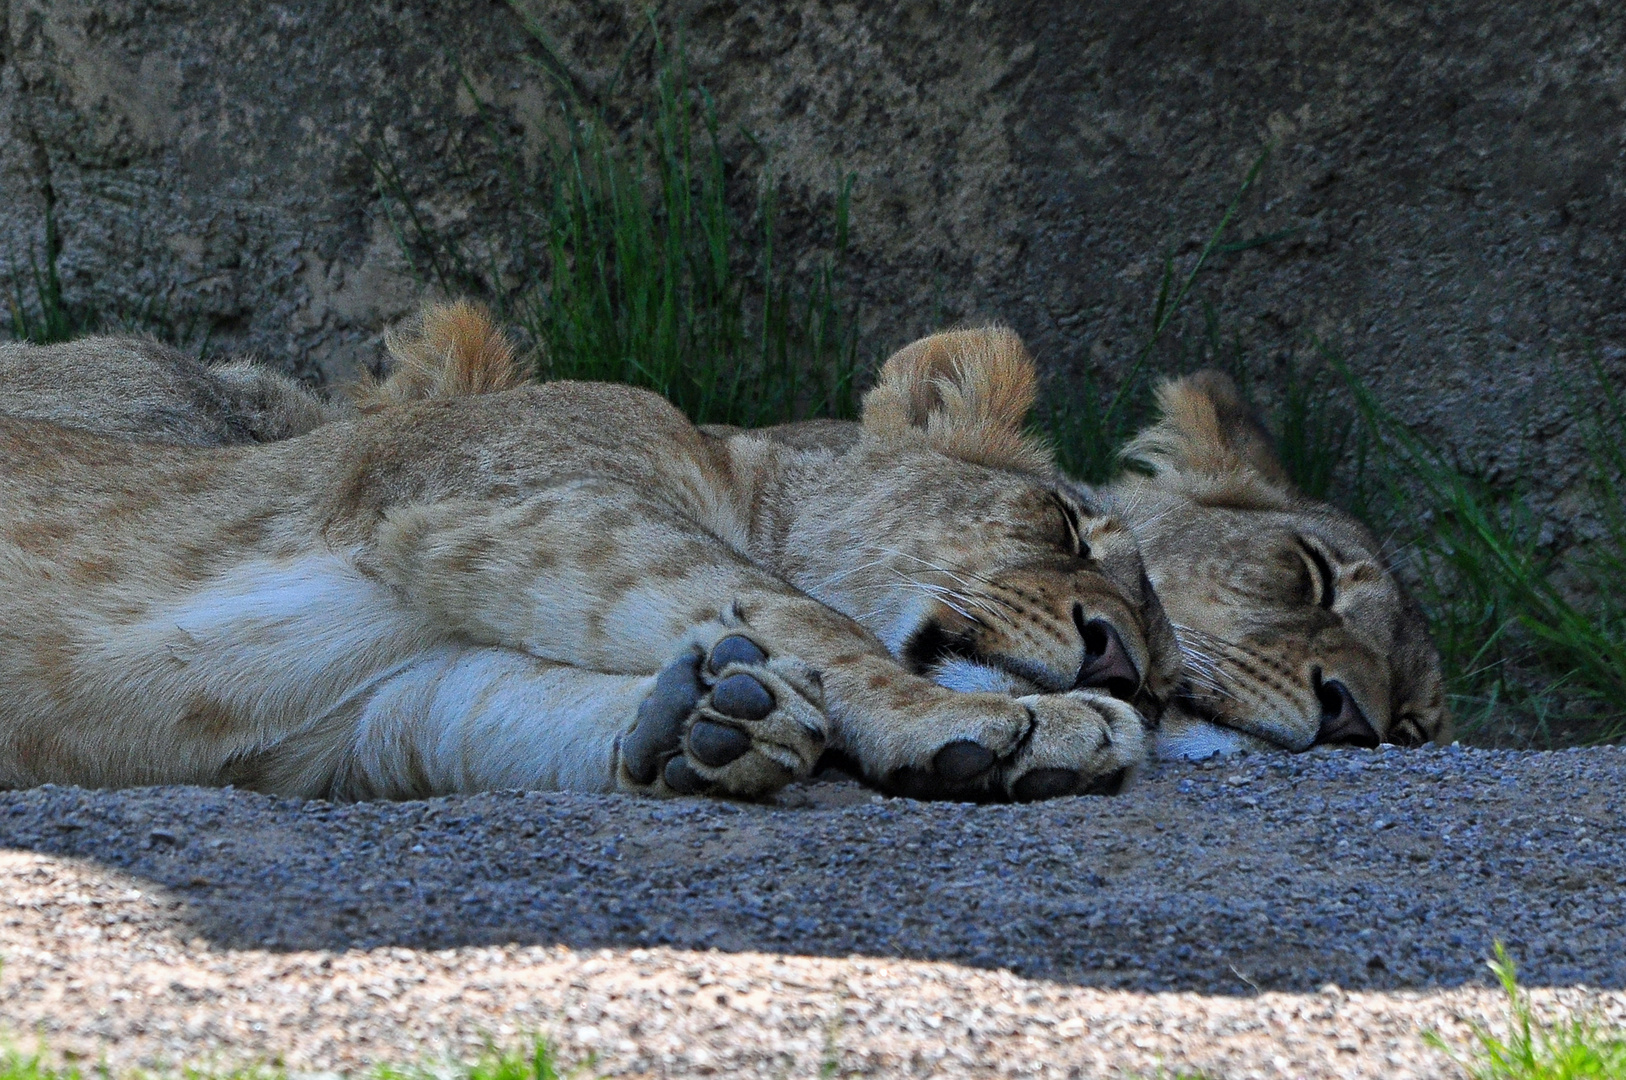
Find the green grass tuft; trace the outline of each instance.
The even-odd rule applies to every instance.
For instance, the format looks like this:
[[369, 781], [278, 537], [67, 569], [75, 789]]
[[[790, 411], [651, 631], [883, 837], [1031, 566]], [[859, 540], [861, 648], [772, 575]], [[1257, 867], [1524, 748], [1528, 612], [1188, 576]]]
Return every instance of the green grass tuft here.
[[1281, 237], [1225, 245], [1224, 238], [1269, 160], [1271, 151], [1268, 147], [1253, 163], [1214, 230], [1183, 277], [1177, 273], [1173, 254], [1165, 257], [1145, 342], [1110, 396], [1088, 368], [1072, 387], [1050, 387], [1038, 409], [1034, 424], [1053, 446], [1058, 464], [1071, 475], [1090, 483], [1104, 483], [1118, 471], [1120, 450], [1151, 413], [1151, 385], [1147, 369], [1151, 357], [1213, 256], [1226, 250], [1240, 251]]
[[47, 197], [43, 213], [44, 233], [44, 254], [41, 260], [31, 245], [27, 251], [26, 270], [18, 264], [14, 256], [8, 255], [5, 293], [8, 319], [5, 329], [8, 337], [37, 344], [51, 344], [69, 340], [85, 332], [89, 321], [84, 314], [69, 307], [64, 298], [59, 268], [61, 243], [54, 212], [54, 198]]
[[546, 1039], [537, 1037], [527, 1050], [506, 1050], [491, 1046], [474, 1062], [445, 1069], [433, 1069], [422, 1065], [402, 1066], [382, 1065], [373, 1071], [372, 1080], [559, 1080], [560, 1075], [552, 1046]]
[[[10, 1050], [0, 1050], [0, 1080], [111, 1080], [116, 1075], [103, 1064], [85, 1069], [76, 1064], [52, 1065], [40, 1054], [26, 1055]], [[285, 1074], [266, 1065], [223, 1070], [194, 1066], [188, 1066], [162, 1073], [154, 1073], [144, 1070], [131, 1070], [122, 1075], [130, 1080], [156, 1080], [158, 1076], [173, 1077], [177, 1080], [280, 1080]]]
[[213, 327], [201, 325], [196, 317], [181, 319], [174, 316], [167, 301], [155, 294], [137, 305], [125, 306], [110, 312], [99, 312], [86, 305], [71, 303], [66, 296], [59, 266], [64, 248], [55, 215], [55, 198], [47, 186], [43, 213], [44, 255], [30, 245], [21, 264], [14, 253], [7, 251], [4, 275], [0, 277], [0, 302], [5, 305], [0, 317], [0, 337], [44, 346], [64, 342], [87, 334], [98, 333], [146, 335], [204, 357], [209, 348]]
[[1364, 504], [1366, 464], [1371, 442], [1351, 411], [1338, 400], [1323, 368], [1292, 364], [1285, 372], [1283, 391], [1273, 415], [1278, 454], [1287, 473], [1297, 488], [1315, 499], [1330, 500], [1342, 495], [1359, 517], [1370, 512]]
[[39, 1055], [24, 1055], [13, 1052], [0, 1052], [0, 1080], [80, 1080], [80, 1073], [77, 1068], [69, 1067], [59, 1069], [46, 1064]]
[[1584, 1017], [1569, 1017], [1549, 1026], [1535, 1019], [1528, 998], [1517, 985], [1515, 965], [1499, 941], [1495, 946], [1495, 958], [1487, 963], [1507, 996], [1508, 1032], [1502, 1037], [1477, 1024], [1472, 1027], [1474, 1043], [1472, 1058], [1463, 1061], [1434, 1031], [1425, 1034], [1426, 1041], [1450, 1055], [1472, 1080], [1626, 1080], [1626, 1035], [1603, 1029]]
[[[481, 102], [512, 219], [507, 232], [454, 240], [434, 227], [385, 147], [374, 150], [375, 175], [398, 240], [421, 280], [446, 292], [478, 295], [530, 340], [537, 377], [618, 381], [648, 387], [670, 399], [696, 421], [759, 425], [807, 417], [856, 415], [860, 373], [854, 304], [848, 300], [843, 275], [853, 177], [837, 180], [826, 219], [814, 227], [828, 237], [830, 251], [821, 258], [783, 259], [777, 249], [779, 192], [765, 154], [754, 193], [741, 193], [742, 169], [724, 150], [713, 100], [690, 76], [681, 45], [669, 50], [650, 20], [651, 73], [628, 120], [616, 123], [605, 106], [584, 100], [536, 24], [527, 21], [556, 85], [559, 133], [531, 167]], [[731, 204], [731, 195], [748, 198], [753, 209], [742, 214]]]

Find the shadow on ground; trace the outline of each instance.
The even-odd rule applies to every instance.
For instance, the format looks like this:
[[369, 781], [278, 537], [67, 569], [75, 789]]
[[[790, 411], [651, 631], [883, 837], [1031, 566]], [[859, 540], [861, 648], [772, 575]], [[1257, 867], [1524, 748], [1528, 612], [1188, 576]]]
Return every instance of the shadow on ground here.
[[510, 943], [622, 948], [646, 946], [943, 960], [1086, 985], [1251, 994], [1257, 989], [1402, 988], [1481, 982], [1493, 939], [1508, 944], [1527, 983], [1626, 987], [1626, 931], [1617, 915], [1626, 899], [1626, 751], [1612, 748], [1551, 754], [1451, 750], [1331, 753], [1158, 767], [1128, 794], [1004, 808], [885, 800], [845, 781], [794, 788], [777, 806], [508, 793], [394, 804], [336, 805], [189, 787], [104, 793], [54, 787], [0, 794], [0, 847], [86, 859], [154, 882], [182, 901], [179, 930], [228, 948], [335, 949], [391, 945], [424, 948]]

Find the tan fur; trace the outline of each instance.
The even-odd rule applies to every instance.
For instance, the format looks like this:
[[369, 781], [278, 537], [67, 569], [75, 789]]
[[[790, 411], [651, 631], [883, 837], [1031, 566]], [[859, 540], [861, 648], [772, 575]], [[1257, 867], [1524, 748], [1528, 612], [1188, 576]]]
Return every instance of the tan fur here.
[[[1179, 753], [1252, 744], [1300, 747], [1316, 740], [1319, 707], [1310, 677], [1351, 666], [1353, 685], [1392, 684], [1390, 709], [1371, 705], [1375, 690], [1363, 691], [1381, 737], [1398, 741], [1450, 738], [1438, 664], [1421, 613], [1399, 587], [1363, 606], [1346, 606], [1339, 619], [1395, 624], [1390, 644], [1352, 650], [1347, 636], [1324, 634], [1319, 617], [1288, 595], [1306, 571], [1302, 553], [1284, 548], [1298, 523], [1339, 533], [1348, 551], [1367, 553], [1339, 573], [1373, 599], [1369, 581], [1393, 582], [1371, 539], [1348, 517], [1295, 491], [1271, 448], [1270, 434], [1225, 375], [1204, 371], [1158, 388], [1162, 419], [1139, 434], [1126, 452], [1152, 475], [1128, 475], [1111, 489], [1147, 549], [1160, 593], [1178, 618], [1193, 661], [1185, 714], [1177, 710], [1165, 722], [1164, 745]], [[198, 381], [226, 376], [235, 367], [217, 368], [207, 377], [190, 358], [160, 351], [152, 343], [101, 341], [87, 353], [79, 346], [0, 348], [0, 412], [48, 418], [96, 430], [127, 432], [145, 438], [215, 445], [277, 437], [278, 428], [257, 418], [284, 415], [308, 419], [282, 423], [282, 436], [307, 430], [313, 415], [325, 420], [344, 413], [290, 381], [244, 364], [246, 379], [269, 388], [249, 401], [199, 394]], [[971, 456], [1010, 462], [1042, 460], [1042, 451], [1023, 440], [1013, 419], [1025, 410], [1033, 384], [1023, 376], [1021, 345], [1010, 334], [944, 335], [902, 350], [888, 363], [888, 377], [869, 399], [874, 429], [916, 430], [907, 418], [927, 416], [934, 404], [951, 403], [937, 427], [939, 441]], [[505, 342], [463, 306], [457, 316], [420, 320], [415, 333], [394, 337], [396, 360], [384, 398], [397, 401], [503, 388], [519, 375]], [[860, 442], [860, 425], [812, 420], [759, 433], [799, 450], [849, 451]], [[975, 401], [937, 383], [969, 348], [981, 352], [996, 374]], [[955, 442], [970, 416], [972, 420], [970, 440]], [[741, 435], [737, 429], [708, 428], [720, 436]], [[1252, 721], [1238, 717], [1243, 708], [1257, 711]]]
[[1288, 496], [1292, 484], [1274, 452], [1269, 431], [1237, 391], [1233, 382], [1222, 373], [1208, 370], [1162, 384], [1154, 391], [1162, 420], [1139, 433], [1123, 451], [1126, 458], [1182, 478], [1194, 490], [1202, 488], [1206, 499], [1262, 500], [1273, 506]]
[[75, 428], [197, 446], [274, 441], [295, 436], [349, 413], [346, 406], [331, 404], [292, 379], [246, 359], [210, 366], [173, 348], [145, 338], [97, 338], [47, 346], [18, 343], [0, 345], [0, 413], [44, 419]]
[[864, 401], [864, 424], [872, 430], [901, 432], [924, 427], [941, 449], [963, 459], [1000, 468], [1043, 470], [1052, 467], [1049, 452], [1042, 442], [1025, 435], [1023, 425], [1036, 396], [1036, 373], [1024, 345], [1013, 331], [997, 326], [979, 330], [960, 330], [934, 335], [905, 347], [887, 361], [876, 387]]
[[[1177, 680], [1176, 644], [1126, 527], [1084, 505], [1019, 431], [1034, 375], [1009, 332], [967, 332], [899, 354], [865, 403], [865, 424], [843, 446], [793, 445], [759, 432], [701, 433], [659, 397], [616, 385], [559, 383], [478, 394], [513, 377], [499, 333], [470, 311], [432, 313], [399, 350], [406, 376], [369, 415], [338, 418], [284, 442], [198, 450], [103, 437], [32, 419], [0, 419], [0, 784], [235, 783], [294, 793], [371, 798], [512, 785], [671, 792], [667, 774], [645, 783], [630, 775], [619, 748], [655, 692], [654, 674], [729, 634], [749, 635], [771, 658], [754, 672], [776, 702], [738, 761], [713, 767], [684, 750], [692, 771], [713, 791], [757, 796], [808, 770], [823, 748], [844, 752], [876, 783], [916, 794], [1007, 798], [1087, 788], [1131, 767], [1144, 750], [1143, 720], [1129, 704], [1080, 684], [1090, 661], [1081, 626], [1112, 626], [1139, 680], [1133, 702], [1154, 717]], [[946, 778], [943, 755], [970, 743], [987, 749], [991, 763], [970, 777]]]
[[365, 379], [353, 392], [358, 406], [365, 412], [412, 401], [496, 392], [515, 388], [525, 382], [525, 374], [507, 337], [491, 323], [487, 310], [467, 300], [449, 304], [428, 307], [410, 328], [391, 332], [385, 340], [394, 365], [387, 379]]
[[[1125, 454], [1137, 467], [1107, 489], [1115, 508], [1135, 531], [1146, 565], [1186, 651], [1190, 675], [1181, 704], [1166, 721], [1162, 743], [1177, 754], [1252, 742], [1301, 750], [1329, 736], [1322, 719], [1336, 695], [1316, 688], [1335, 682], [1346, 687], [1378, 740], [1411, 744], [1449, 741], [1451, 728], [1437, 653], [1428, 639], [1426, 620], [1383, 561], [1378, 543], [1353, 517], [1295, 490], [1274, 452], [1268, 431], [1227, 376], [1211, 370], [1165, 383], [1156, 392], [1162, 418], [1132, 440]], [[1318, 555], [1334, 578], [1331, 606], [1321, 605]], [[1230, 745], [1206, 728], [1213, 723], [1247, 737]]]
[[512, 344], [478, 304], [463, 301], [427, 307], [414, 322], [385, 336], [391, 366], [385, 378], [367, 376], [331, 402], [295, 380], [244, 357], [209, 365], [176, 349], [147, 338], [90, 338], [45, 347], [19, 343], [0, 345], [0, 414], [45, 420], [80, 429], [184, 445], [213, 446], [275, 441], [300, 435], [328, 422], [406, 402], [503, 391], [523, 385], [526, 376]]

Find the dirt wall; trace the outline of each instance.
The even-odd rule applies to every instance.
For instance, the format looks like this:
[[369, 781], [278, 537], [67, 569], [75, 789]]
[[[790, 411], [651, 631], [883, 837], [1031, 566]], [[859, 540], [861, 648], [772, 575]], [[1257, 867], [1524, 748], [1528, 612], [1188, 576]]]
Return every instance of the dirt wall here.
[[[1275, 151], [1231, 238], [1277, 240], [1218, 258], [1195, 290], [1246, 350], [1267, 387], [1317, 336], [1333, 344], [1412, 420], [1491, 470], [1534, 466], [1560, 522], [1576, 475], [1578, 439], [1554, 370], [1578, 372], [1590, 349], [1619, 380], [1626, 364], [1626, 8], [1599, 2], [1288, 3], [1284, 2], [846, 4], [673, 0], [660, 17], [683, 25], [695, 73], [717, 96], [725, 140], [761, 139], [786, 183], [791, 227], [827, 198], [839, 172], [854, 171], [853, 236], [868, 347], [880, 351], [945, 320], [998, 318], [1018, 327], [1057, 376], [1122, 369], [1145, 337], [1164, 256], [1186, 266], [1263, 148]], [[134, 322], [168, 319], [216, 348], [249, 348], [295, 371], [334, 379], [375, 358], [381, 326], [408, 311], [422, 291], [381, 212], [373, 155], [386, 146], [442, 227], [473, 230], [496, 196], [476, 95], [520, 141], [536, 146], [552, 100], [541, 46], [509, 6], [477, 0], [248, 5], [217, 0], [13, 0], [0, 4], [0, 240], [15, 261], [42, 247], [43, 200], [54, 198], [68, 300]], [[608, 85], [642, 20], [633, 4], [574, 2], [525, 7], [587, 93]], [[1179, 324], [1160, 362], [1172, 363], [1187, 324]]]

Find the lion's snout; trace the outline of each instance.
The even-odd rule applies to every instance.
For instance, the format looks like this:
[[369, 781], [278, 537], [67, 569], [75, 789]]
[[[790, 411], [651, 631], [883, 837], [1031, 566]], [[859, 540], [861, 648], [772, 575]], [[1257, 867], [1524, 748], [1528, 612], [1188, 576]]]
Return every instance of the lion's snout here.
[[1143, 683], [1142, 676], [1119, 632], [1110, 621], [1100, 618], [1084, 621], [1082, 606], [1075, 606], [1074, 620], [1078, 627], [1084, 650], [1084, 656], [1072, 689], [1102, 689], [1118, 700], [1132, 701]]
[[963, 604], [938, 603], [904, 645], [902, 658], [910, 668], [955, 689], [1002, 690], [1015, 694], [1094, 690], [1138, 706], [1145, 690], [1149, 646], [1137, 624], [1121, 603], [1087, 590], [1049, 589], [1006, 579], [984, 590], [980, 607], [967, 611]]

